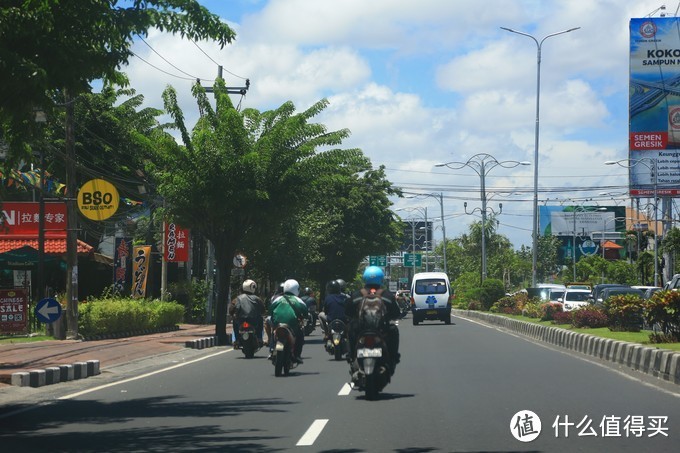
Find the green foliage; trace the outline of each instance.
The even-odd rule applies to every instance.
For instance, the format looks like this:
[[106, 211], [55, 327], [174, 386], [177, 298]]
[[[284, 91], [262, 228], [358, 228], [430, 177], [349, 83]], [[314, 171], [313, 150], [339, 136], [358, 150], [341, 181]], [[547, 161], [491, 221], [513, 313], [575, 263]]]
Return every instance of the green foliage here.
[[522, 310], [522, 315], [531, 318], [542, 318], [543, 314], [543, 310], [542, 307], [543, 303], [537, 298], [533, 298], [527, 302], [524, 306]]
[[169, 284], [169, 290], [173, 299], [184, 306], [185, 312], [185, 321], [189, 323], [201, 323], [205, 322], [206, 314], [206, 308], [208, 293], [208, 285], [205, 280], [191, 279]]
[[79, 333], [85, 336], [89, 336], [139, 331], [149, 329], [173, 326], [183, 321], [184, 307], [176, 302], [163, 302], [156, 300], [151, 301], [135, 299], [112, 299], [94, 299], [80, 305], [79, 310]]
[[650, 299], [645, 302], [644, 311], [644, 315], [646, 322], [650, 325], [655, 326], [661, 329], [661, 333], [655, 332], [650, 335], [650, 340], [657, 343], [664, 342], [680, 342], [680, 292], [674, 291], [657, 291]]
[[604, 303], [605, 310], [609, 319], [609, 328], [613, 331], [622, 331], [639, 332], [642, 328], [645, 300], [635, 295], [617, 295], [608, 298]]
[[602, 309], [592, 306], [584, 306], [572, 311], [572, 325], [576, 328], [598, 328], [607, 326], [609, 323], [609, 319], [607, 313]]
[[481, 289], [480, 287], [479, 299], [481, 303], [484, 310], [489, 310], [492, 305], [501, 298], [505, 296], [505, 289], [502, 281], [495, 279], [486, 279], [483, 283]]
[[233, 30], [217, 16], [212, 14], [195, 0], [155, 0], [147, 2], [135, 1], [123, 8], [109, 0], [69, 1], [45, 0], [40, 1], [6, 0], [0, 8], [0, 80], [0, 136], [10, 145], [9, 161], [14, 162], [27, 155], [25, 143], [38, 132], [33, 118], [33, 108], [39, 107], [49, 111], [55, 105], [51, 96], [57, 92], [66, 92], [74, 96], [90, 91], [90, 82], [101, 78], [125, 84], [126, 79], [119, 71], [133, 54], [131, 49], [135, 35], [147, 36], [149, 27], [180, 34], [194, 40], [210, 38], [217, 40], [222, 47], [236, 38]]

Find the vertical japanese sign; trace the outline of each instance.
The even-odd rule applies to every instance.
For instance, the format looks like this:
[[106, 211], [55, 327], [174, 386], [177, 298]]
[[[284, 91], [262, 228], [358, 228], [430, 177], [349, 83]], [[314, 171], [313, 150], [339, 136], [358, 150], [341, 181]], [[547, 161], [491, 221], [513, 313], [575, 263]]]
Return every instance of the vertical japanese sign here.
[[174, 223], [166, 223], [164, 227], [164, 260], [167, 262], [184, 262], [188, 261], [189, 241], [189, 230], [181, 228], [181, 227]]
[[[680, 49], [680, 36], [677, 29], [680, 19], [676, 17], [665, 17], [655, 18], [647, 17], [630, 20], [629, 155], [630, 162], [629, 177], [630, 196], [635, 197], [653, 197], [655, 181], [659, 197], [680, 197], [680, 122]], [[655, 176], [654, 169], [658, 172]]]
[[122, 294], [129, 294], [132, 274], [132, 264], [131, 260], [132, 250], [132, 238], [115, 238], [114, 254], [113, 281], [115, 290]]
[[28, 311], [28, 293], [26, 289], [10, 289], [8, 290], [0, 290], [0, 332], [5, 333], [23, 333], [27, 331]]
[[144, 298], [146, 295], [146, 289], [148, 277], [151, 251], [151, 246], [135, 246], [133, 250], [133, 271], [132, 278], [133, 276], [131, 295], [134, 298]]

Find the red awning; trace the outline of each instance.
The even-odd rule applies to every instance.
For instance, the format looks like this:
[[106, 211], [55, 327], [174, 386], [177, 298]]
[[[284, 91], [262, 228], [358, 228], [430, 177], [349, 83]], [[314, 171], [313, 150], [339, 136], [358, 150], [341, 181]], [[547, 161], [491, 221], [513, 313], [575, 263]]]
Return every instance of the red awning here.
[[[4, 253], [27, 246], [37, 250], [39, 249], [38, 239], [31, 237], [18, 237], [0, 236], [0, 253]], [[44, 242], [44, 248], [45, 254], [56, 255], [61, 255], [66, 253], [66, 238], [46, 238]], [[77, 254], [88, 254], [93, 251], [93, 247], [86, 243], [78, 239], [77, 244]]]
[[620, 249], [624, 248], [624, 247], [611, 241], [605, 241], [604, 245], [603, 243], [603, 248], [608, 249]]

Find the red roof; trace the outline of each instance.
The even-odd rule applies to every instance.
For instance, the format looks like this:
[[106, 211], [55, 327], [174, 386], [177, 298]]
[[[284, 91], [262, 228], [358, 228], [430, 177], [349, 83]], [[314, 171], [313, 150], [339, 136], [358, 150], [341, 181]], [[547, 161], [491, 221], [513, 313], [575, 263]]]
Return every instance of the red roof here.
[[[39, 250], [38, 238], [18, 237], [0, 237], [0, 254], [26, 246]], [[66, 238], [46, 238], [44, 242], [44, 250], [46, 254], [57, 255], [61, 255], [66, 253]], [[78, 239], [77, 244], [77, 254], [88, 254], [93, 251], [93, 247], [86, 243]]]
[[603, 248], [608, 249], [621, 249], [624, 247], [611, 241], [605, 241], [604, 245], [603, 243]]

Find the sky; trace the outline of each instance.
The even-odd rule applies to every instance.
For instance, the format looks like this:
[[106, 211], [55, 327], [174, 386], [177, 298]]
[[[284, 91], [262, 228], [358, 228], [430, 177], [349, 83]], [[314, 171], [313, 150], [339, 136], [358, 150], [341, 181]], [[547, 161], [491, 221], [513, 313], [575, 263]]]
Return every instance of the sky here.
[[[237, 33], [236, 41], [222, 49], [208, 41], [195, 42], [152, 30], [147, 38], [136, 40], [129, 66], [122, 69], [128, 74], [132, 88], [145, 97], [146, 106], [162, 107], [161, 92], [169, 85], [174, 86], [189, 125], [196, 121], [198, 110], [189, 90], [197, 78], [210, 87], [221, 64], [228, 87], [243, 87], [247, 78], [251, 83], [245, 97], [233, 95], [235, 105], [269, 111], [291, 100], [299, 113], [325, 97], [331, 105], [313, 120], [333, 130], [348, 128], [352, 133], [342, 147], [362, 149], [376, 167], [384, 165], [388, 179], [408, 195], [435, 194], [393, 200], [396, 213], [405, 219], [434, 221], [436, 242], [442, 238], [439, 196], [441, 192], [447, 238], [467, 233], [471, 223], [480, 221], [480, 185], [485, 180], [488, 213], [499, 211], [497, 232], [509, 238], [515, 248], [531, 246], [534, 189], [538, 48], [534, 39], [501, 29], [505, 27], [530, 34], [539, 41], [548, 35], [573, 28], [579, 29], [547, 38], [541, 45], [539, 122], [538, 205], [614, 206], [626, 203], [627, 169], [603, 163], [628, 157], [629, 19], [639, 17], [677, 16], [680, 5], [644, 0], [430, 0], [200, 0], [204, 6], [227, 22]], [[483, 179], [476, 164], [462, 165], [481, 153], [488, 154]], [[457, 161], [448, 168], [434, 165]]]

